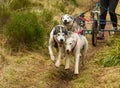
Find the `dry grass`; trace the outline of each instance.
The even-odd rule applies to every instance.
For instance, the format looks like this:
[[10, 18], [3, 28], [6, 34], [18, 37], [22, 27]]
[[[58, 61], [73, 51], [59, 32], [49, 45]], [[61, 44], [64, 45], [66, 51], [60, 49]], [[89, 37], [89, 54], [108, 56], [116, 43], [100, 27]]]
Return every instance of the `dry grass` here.
[[[0, 88], [120, 88], [120, 68], [119, 66], [113, 67], [108, 67], [104, 68], [94, 63], [94, 58], [93, 58], [96, 53], [96, 49], [97, 50], [99, 54], [99, 50], [103, 49], [103, 46], [106, 45], [102, 43], [96, 47], [92, 47], [90, 42], [89, 43], [90, 47], [89, 45], [88, 57], [87, 55], [88, 62], [85, 66], [85, 67], [80, 70], [80, 74], [77, 76], [73, 74], [73, 70], [72, 66], [70, 70], [64, 70], [64, 63], [62, 65], [60, 68], [56, 68], [54, 65], [54, 63], [50, 60], [49, 56], [42, 55], [41, 52], [42, 51], [37, 51], [29, 52], [31, 51], [24, 52], [20, 52], [12, 54], [11, 53], [2, 43], [2, 40], [0, 43]], [[45, 5], [45, 8], [49, 8], [53, 9], [51, 4], [53, 4], [56, 2], [52, 0], [40, 0], [38, 1], [41, 3]], [[78, 14], [78, 13], [83, 10], [80, 8], [76, 8], [74, 13], [72, 14]], [[60, 13], [56, 18], [58, 20], [60, 20], [60, 16], [64, 13]], [[83, 0], [79, 1], [80, 3], [84, 1]], [[118, 8], [117, 11], [118, 13], [120, 8]], [[89, 37], [89, 41], [91, 41], [90, 39], [91, 39], [89, 35]], [[37, 0], [33, 0], [36, 2]], [[64, 59], [62, 61], [64, 62]]]

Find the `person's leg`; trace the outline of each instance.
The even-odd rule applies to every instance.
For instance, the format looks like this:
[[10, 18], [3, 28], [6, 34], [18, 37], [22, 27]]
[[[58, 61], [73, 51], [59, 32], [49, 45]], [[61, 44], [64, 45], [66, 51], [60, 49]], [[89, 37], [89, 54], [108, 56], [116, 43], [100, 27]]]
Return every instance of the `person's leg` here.
[[98, 39], [104, 39], [104, 30], [106, 23], [106, 19], [107, 11], [109, 3], [109, 0], [100, 0], [100, 26], [99, 30], [100, 28], [99, 35]]
[[119, 0], [109, 0], [109, 12], [110, 16], [113, 26], [113, 27], [117, 28], [117, 17], [115, 13], [115, 10], [117, 6]]
[[107, 11], [109, 3], [109, 0], [100, 0], [100, 29], [104, 29], [106, 24], [106, 20], [105, 22], [106, 19]]

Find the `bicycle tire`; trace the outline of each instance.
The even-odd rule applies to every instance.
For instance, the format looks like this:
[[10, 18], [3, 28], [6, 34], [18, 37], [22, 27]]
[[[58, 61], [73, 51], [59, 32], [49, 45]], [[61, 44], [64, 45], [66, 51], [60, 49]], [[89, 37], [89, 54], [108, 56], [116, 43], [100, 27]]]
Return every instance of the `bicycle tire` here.
[[98, 32], [97, 27], [98, 29], [98, 24], [97, 20], [94, 20], [92, 26], [92, 45], [95, 46], [97, 45], [97, 36]]

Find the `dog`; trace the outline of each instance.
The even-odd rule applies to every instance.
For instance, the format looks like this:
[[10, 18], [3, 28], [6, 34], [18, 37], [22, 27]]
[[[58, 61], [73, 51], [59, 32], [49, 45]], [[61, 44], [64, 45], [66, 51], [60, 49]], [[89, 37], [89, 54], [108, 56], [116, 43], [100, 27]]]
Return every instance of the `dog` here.
[[77, 32], [80, 30], [82, 30], [86, 29], [85, 25], [85, 21], [81, 20], [78, 15], [78, 17], [73, 17], [72, 15], [66, 14], [62, 16], [61, 19], [63, 24], [66, 28], [68, 31]]
[[70, 53], [74, 53], [73, 54], [75, 58], [75, 65], [74, 74], [79, 74], [79, 59], [83, 60], [82, 61], [82, 63], [83, 67], [85, 62], [85, 58], [88, 48], [88, 42], [85, 36], [81, 35], [80, 35], [76, 33], [71, 32], [66, 40], [65, 45], [66, 56], [65, 69], [69, 69], [70, 58], [69, 57]]
[[65, 29], [64, 25], [57, 25], [54, 27], [53, 28], [50, 34], [49, 42], [49, 46], [48, 47], [50, 56], [52, 61], [56, 60], [55, 59], [52, 48], [53, 46], [58, 49], [58, 55], [55, 65], [57, 67], [61, 66], [60, 65], [60, 63], [62, 55], [64, 48], [64, 43], [66, 39], [67, 34], [67, 30]]

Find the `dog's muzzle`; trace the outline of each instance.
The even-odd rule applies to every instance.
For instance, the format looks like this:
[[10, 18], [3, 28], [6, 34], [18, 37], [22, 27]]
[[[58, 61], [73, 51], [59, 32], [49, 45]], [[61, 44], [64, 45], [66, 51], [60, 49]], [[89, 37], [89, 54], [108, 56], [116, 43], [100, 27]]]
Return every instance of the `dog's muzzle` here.
[[68, 55], [70, 53], [71, 52], [67, 49], [66, 51]]
[[63, 39], [60, 39], [60, 42], [63, 43]]
[[64, 41], [65, 40], [61, 39], [60, 40], [58, 43], [60, 47], [63, 45]]
[[68, 20], [64, 20], [63, 24], [64, 22], [64, 26], [65, 25], [70, 23], [66, 21]]

